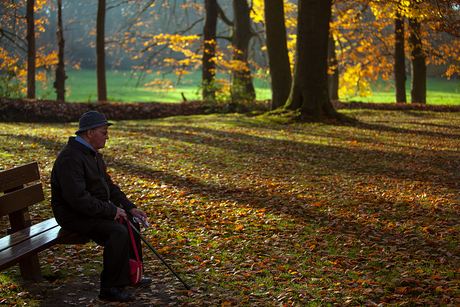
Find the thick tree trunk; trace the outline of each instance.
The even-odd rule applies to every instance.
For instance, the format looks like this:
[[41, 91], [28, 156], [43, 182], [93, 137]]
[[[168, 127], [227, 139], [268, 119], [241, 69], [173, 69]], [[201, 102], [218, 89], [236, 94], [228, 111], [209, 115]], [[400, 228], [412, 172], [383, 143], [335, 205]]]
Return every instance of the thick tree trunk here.
[[328, 74], [329, 96], [330, 100], [339, 100], [339, 74], [338, 63], [336, 55], [335, 46], [335, 41], [332, 33], [329, 33], [328, 48], [328, 67], [329, 65]]
[[331, 15], [331, 6], [332, 0], [299, 0], [298, 15], [298, 27], [296, 53], [296, 59], [293, 83], [288, 101], [286, 103], [285, 108], [293, 110], [300, 110], [302, 118], [317, 121], [324, 121], [323, 115], [329, 118], [341, 118], [340, 114], [336, 112], [330, 101], [328, 91], [328, 53], [329, 23]]
[[417, 103], [426, 104], [426, 63], [425, 61], [426, 57], [423, 51], [421, 36], [421, 26], [419, 22], [415, 19], [409, 17], [409, 22], [410, 34], [409, 39], [410, 49], [411, 71], [412, 78], [411, 83], [411, 103]]
[[58, 51], [58, 63], [56, 71], [56, 79], [54, 85], [57, 95], [57, 101], [65, 101], [65, 79], [67, 78], [65, 72], [64, 55], [65, 41], [63, 36], [62, 19], [62, 0], [57, 0], [58, 11], [57, 26]]
[[265, 37], [267, 49], [270, 77], [272, 96], [271, 109], [275, 109], [284, 106], [289, 96], [292, 79], [287, 45], [285, 21], [284, 18], [284, 5], [283, 0], [265, 0], [264, 3], [265, 25]]
[[98, 3], [97, 19], [96, 28], [96, 58], [97, 80], [97, 87], [98, 101], [107, 101], [106, 75], [105, 58], [105, 20], [106, 0], [99, 0]]
[[234, 100], [255, 100], [255, 91], [251, 77], [251, 71], [248, 62], [249, 42], [253, 35], [250, 23], [250, 9], [247, 0], [233, 0], [234, 16], [234, 22], [232, 40], [232, 44], [234, 49], [233, 59], [240, 63], [239, 67], [233, 71], [232, 95]]
[[395, 89], [396, 101], [398, 103], [406, 103], [406, 90], [405, 85], [407, 77], [406, 78], [405, 57], [405, 44], [404, 17], [397, 13], [395, 20], [395, 51], [394, 58], [395, 62], [394, 67]]
[[215, 100], [216, 89], [215, 91], [214, 81], [216, 65], [214, 60], [216, 48], [216, 31], [217, 21], [218, 15], [217, 0], [205, 0], [205, 12], [206, 16], [203, 30], [204, 42], [204, 49], [202, 61], [202, 84], [203, 88], [202, 92], [203, 100]]
[[28, 44], [27, 61], [28, 66], [27, 69], [27, 98], [32, 99], [36, 99], [36, 81], [35, 77], [36, 65], [36, 51], [35, 44], [34, 9], [35, 0], [27, 0], [26, 10], [27, 30], [27, 40]]

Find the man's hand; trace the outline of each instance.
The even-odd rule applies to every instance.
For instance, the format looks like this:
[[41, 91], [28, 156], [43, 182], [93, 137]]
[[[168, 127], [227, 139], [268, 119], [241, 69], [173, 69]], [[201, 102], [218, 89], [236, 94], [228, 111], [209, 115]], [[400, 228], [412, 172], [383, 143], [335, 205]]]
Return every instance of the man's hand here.
[[127, 216], [126, 212], [122, 209], [118, 207], [117, 206], [117, 210], [116, 215], [114, 219], [114, 220], [118, 220], [121, 217], [125, 217]]
[[144, 211], [141, 210], [136, 208], [134, 208], [129, 211], [132, 216], [137, 218], [145, 223], [147, 222], [148, 224], [148, 218]]
[[[145, 212], [139, 209], [135, 208], [132, 209], [128, 212], [131, 213], [133, 217], [135, 222], [140, 222], [145, 228], [149, 227], [149, 221], [147, 217], [147, 213], [146, 215]], [[136, 221], [136, 217], [137, 219], [139, 221]]]

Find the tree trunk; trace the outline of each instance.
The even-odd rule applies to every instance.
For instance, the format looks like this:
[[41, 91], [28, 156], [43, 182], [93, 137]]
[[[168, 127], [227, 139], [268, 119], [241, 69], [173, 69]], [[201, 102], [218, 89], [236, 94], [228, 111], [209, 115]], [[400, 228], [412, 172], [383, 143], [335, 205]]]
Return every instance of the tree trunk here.
[[284, 16], [284, 5], [283, 0], [265, 0], [264, 3], [265, 27], [265, 38], [266, 42], [270, 75], [271, 94], [271, 109], [276, 109], [284, 106], [289, 96], [292, 80], [287, 44], [285, 23]]
[[27, 30], [27, 41], [28, 45], [27, 58], [27, 65], [28, 63], [27, 72], [27, 98], [32, 99], [36, 99], [36, 82], [35, 78], [36, 64], [36, 51], [35, 44], [34, 9], [35, 0], [27, 0], [26, 10]]
[[58, 63], [56, 71], [56, 79], [54, 85], [57, 95], [57, 101], [65, 101], [65, 79], [67, 78], [65, 73], [64, 54], [65, 42], [63, 34], [62, 21], [62, 0], [57, 0], [58, 17], [57, 20], [57, 28], [58, 50]]
[[409, 18], [409, 22], [410, 34], [409, 39], [410, 49], [411, 71], [412, 80], [411, 81], [411, 103], [415, 103], [426, 104], [426, 63], [425, 61], [426, 57], [423, 51], [421, 36], [421, 26], [417, 19]]
[[106, 0], [99, 0], [98, 3], [96, 31], [96, 58], [97, 80], [97, 87], [98, 101], [107, 101], [106, 75], [105, 58], [105, 20]]
[[216, 65], [214, 60], [216, 48], [216, 30], [218, 14], [217, 4], [217, 0], [205, 0], [205, 21], [203, 30], [204, 42], [204, 48], [202, 62], [202, 87], [203, 85], [202, 95], [204, 100], [215, 100], [216, 92], [214, 82]]
[[328, 48], [328, 74], [329, 96], [330, 100], [339, 100], [339, 94], [338, 96], [339, 88], [339, 74], [338, 63], [336, 55], [335, 46], [335, 41], [332, 33], [329, 33]]
[[340, 114], [336, 112], [330, 101], [328, 91], [328, 53], [329, 23], [331, 15], [331, 6], [332, 0], [299, 0], [298, 13], [298, 27], [296, 53], [296, 61], [294, 71], [294, 78], [289, 98], [286, 103], [285, 108], [293, 110], [300, 110], [302, 119], [307, 119], [315, 121], [324, 121], [323, 115], [329, 118], [341, 119]]
[[247, 0], [233, 0], [234, 18], [234, 22], [232, 38], [232, 44], [234, 49], [233, 60], [239, 62], [239, 67], [234, 69], [233, 75], [232, 94], [232, 98], [235, 100], [243, 99], [244, 100], [255, 100], [255, 91], [251, 77], [251, 71], [248, 62], [249, 42], [253, 35], [250, 23], [250, 9]]
[[404, 16], [397, 12], [395, 20], [395, 47], [394, 62], [395, 60], [394, 69], [395, 86], [396, 102], [399, 103], [406, 103], [406, 92], [405, 85], [407, 77], [406, 78], [405, 57], [405, 45]]

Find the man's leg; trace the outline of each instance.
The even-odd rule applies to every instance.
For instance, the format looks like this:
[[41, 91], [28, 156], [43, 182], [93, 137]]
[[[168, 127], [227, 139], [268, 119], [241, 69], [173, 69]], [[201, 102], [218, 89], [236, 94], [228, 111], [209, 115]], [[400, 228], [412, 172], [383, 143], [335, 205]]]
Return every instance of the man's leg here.
[[130, 246], [131, 243], [129, 234], [125, 226], [113, 220], [105, 220], [101, 219], [88, 235], [88, 237], [100, 245], [104, 246], [103, 259], [103, 270], [101, 274], [101, 288], [122, 287], [129, 285], [129, 268]]

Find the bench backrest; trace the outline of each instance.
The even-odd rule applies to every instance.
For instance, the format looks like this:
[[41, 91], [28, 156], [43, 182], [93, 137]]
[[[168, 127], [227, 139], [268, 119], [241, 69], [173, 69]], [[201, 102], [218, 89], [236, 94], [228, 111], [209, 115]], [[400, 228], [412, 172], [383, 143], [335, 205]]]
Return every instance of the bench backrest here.
[[30, 219], [28, 211], [28, 207], [44, 200], [43, 190], [41, 183], [29, 184], [40, 179], [40, 176], [37, 161], [29, 164], [5, 170], [0, 172], [0, 193], [3, 192], [4, 194], [0, 196], [0, 216], [9, 215], [12, 232], [15, 232], [31, 225]]

